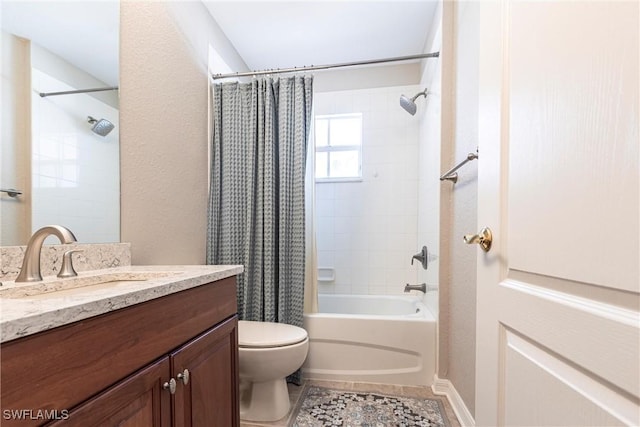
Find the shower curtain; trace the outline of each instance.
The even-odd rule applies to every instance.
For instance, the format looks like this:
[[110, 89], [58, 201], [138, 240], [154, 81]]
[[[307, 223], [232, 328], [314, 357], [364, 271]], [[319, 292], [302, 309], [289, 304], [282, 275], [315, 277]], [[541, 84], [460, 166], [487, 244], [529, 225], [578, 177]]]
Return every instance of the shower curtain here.
[[[304, 313], [315, 313], [319, 311], [318, 306], [318, 260], [316, 240], [316, 217], [315, 194], [315, 155], [309, 154], [307, 158], [305, 188], [305, 210], [306, 214], [305, 253], [306, 260], [305, 265], [304, 308]], [[311, 136], [309, 139], [308, 152], [315, 153], [314, 126], [312, 122], [311, 129]]]
[[305, 178], [311, 117], [313, 76], [296, 76], [273, 79], [269, 77], [256, 79], [249, 83], [211, 84], [212, 118], [211, 165], [207, 246], [207, 260], [209, 264], [243, 264], [246, 270], [238, 278], [238, 306], [240, 319], [277, 322], [302, 326], [304, 301], [306, 240], [305, 213]]

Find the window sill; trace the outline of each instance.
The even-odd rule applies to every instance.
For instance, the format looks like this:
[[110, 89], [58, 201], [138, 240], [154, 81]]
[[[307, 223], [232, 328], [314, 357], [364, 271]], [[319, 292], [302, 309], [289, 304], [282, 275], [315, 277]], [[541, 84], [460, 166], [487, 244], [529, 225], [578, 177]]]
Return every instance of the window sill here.
[[317, 183], [338, 183], [357, 182], [362, 182], [364, 178], [360, 177], [354, 177], [350, 178], [344, 177], [346, 178], [316, 178], [315, 181]]

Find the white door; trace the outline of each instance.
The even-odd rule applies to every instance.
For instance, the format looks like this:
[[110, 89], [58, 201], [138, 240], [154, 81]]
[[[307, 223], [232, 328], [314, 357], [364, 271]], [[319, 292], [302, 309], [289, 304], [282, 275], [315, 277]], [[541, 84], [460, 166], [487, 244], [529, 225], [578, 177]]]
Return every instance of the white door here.
[[640, 425], [640, 307], [639, 110], [639, 1], [505, 1], [482, 1], [480, 21], [480, 113], [478, 225], [493, 229], [493, 246], [488, 253], [478, 249], [476, 424], [484, 426], [589, 426]]

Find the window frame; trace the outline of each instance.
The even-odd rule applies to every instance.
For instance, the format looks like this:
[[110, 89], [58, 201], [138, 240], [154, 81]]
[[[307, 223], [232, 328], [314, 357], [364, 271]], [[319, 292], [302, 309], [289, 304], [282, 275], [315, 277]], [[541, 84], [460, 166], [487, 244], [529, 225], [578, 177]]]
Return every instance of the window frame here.
[[[315, 143], [314, 158], [314, 174], [315, 182], [322, 183], [349, 182], [356, 182], [363, 181], [362, 168], [363, 123], [363, 113], [357, 113], [325, 114], [319, 115], [315, 115], [314, 120], [314, 139]], [[331, 143], [330, 133], [332, 120], [346, 119], [344, 118], [358, 118], [360, 122], [360, 144], [354, 145], [344, 145], [332, 146]], [[330, 158], [332, 152], [340, 152], [343, 151], [357, 151], [358, 155], [358, 176], [348, 177], [333, 177], [329, 176], [331, 171], [330, 166], [331, 163]], [[318, 146], [316, 138], [316, 126], [318, 119], [323, 120], [327, 120], [327, 146]], [[328, 153], [327, 168], [327, 177], [317, 177], [316, 157], [318, 152], [324, 152]]]

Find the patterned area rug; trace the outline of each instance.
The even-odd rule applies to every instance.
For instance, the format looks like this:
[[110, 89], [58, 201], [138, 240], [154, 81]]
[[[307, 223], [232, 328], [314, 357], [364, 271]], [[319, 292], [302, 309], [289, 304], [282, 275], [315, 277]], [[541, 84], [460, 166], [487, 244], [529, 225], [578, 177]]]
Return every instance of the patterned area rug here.
[[348, 391], [327, 389], [315, 386], [310, 386], [305, 390], [300, 407], [292, 427], [326, 427], [339, 426], [348, 427], [352, 426], [371, 427], [411, 427], [415, 426], [424, 427], [450, 427], [440, 400], [430, 399], [390, 396], [377, 393]]

